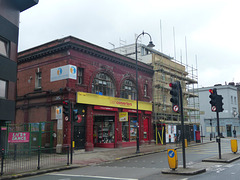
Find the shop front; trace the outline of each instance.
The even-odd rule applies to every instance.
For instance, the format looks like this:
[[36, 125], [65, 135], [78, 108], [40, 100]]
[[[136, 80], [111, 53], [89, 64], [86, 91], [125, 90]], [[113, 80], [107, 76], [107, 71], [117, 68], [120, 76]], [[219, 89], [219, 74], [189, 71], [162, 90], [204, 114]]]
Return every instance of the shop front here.
[[138, 111], [139, 119], [139, 123], [137, 120], [136, 101], [127, 99], [111, 97], [88, 93], [78, 92], [77, 95], [77, 104], [83, 104], [87, 106], [86, 117], [86, 130], [85, 128], [86, 136], [86, 150], [91, 150], [95, 147], [113, 148], [122, 147], [132, 146], [136, 145], [137, 132], [137, 128], [139, 128], [139, 137], [140, 143], [147, 142], [147, 143], [152, 140], [151, 125], [151, 120], [152, 104], [147, 102], [139, 101], [139, 113]]

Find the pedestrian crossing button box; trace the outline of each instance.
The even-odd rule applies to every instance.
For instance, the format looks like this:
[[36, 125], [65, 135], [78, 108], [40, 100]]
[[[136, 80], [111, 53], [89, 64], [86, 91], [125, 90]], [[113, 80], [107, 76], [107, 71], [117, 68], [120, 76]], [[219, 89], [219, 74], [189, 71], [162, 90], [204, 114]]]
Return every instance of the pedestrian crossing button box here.
[[174, 170], [177, 169], [178, 165], [178, 162], [177, 153], [176, 149], [168, 149], [167, 152], [168, 157], [168, 161], [170, 169]]
[[231, 142], [231, 149], [234, 154], [236, 154], [238, 150], [237, 139], [232, 139]]

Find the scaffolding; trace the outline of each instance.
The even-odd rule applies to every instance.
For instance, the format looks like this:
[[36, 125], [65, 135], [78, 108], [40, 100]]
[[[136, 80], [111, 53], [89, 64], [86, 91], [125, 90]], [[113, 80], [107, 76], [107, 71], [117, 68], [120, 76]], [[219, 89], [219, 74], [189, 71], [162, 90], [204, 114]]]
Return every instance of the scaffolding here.
[[[155, 123], [180, 124], [180, 118], [179, 114], [172, 111], [172, 105], [170, 101], [171, 96], [170, 91], [169, 83], [176, 81], [180, 81], [182, 86], [183, 94], [184, 120], [186, 124], [200, 124], [199, 103], [199, 97], [197, 92], [198, 84], [198, 73], [197, 66], [195, 68], [186, 64], [171, 57], [153, 49], [141, 44], [138, 44], [138, 48], [137, 51], [139, 59], [138, 60], [152, 65], [154, 70], [153, 83], [153, 105], [154, 119]], [[129, 45], [114, 49], [119, 53], [125, 55], [129, 57], [134, 58], [135, 55], [134, 44]]]
[[[185, 123], [192, 124], [200, 124], [199, 107], [199, 102], [198, 95], [195, 89], [197, 89], [198, 78], [197, 73], [197, 68], [191, 67], [182, 63], [171, 57], [164, 55], [161, 53], [154, 53], [152, 60], [152, 65], [154, 69], [153, 88], [154, 113], [154, 117], [155, 123], [160, 123], [174, 124], [180, 124], [180, 116], [176, 113], [172, 111], [172, 105], [170, 101], [171, 96], [170, 91], [169, 83], [175, 81], [180, 81], [182, 86], [183, 94], [184, 117]], [[190, 72], [187, 71], [190, 70]]]

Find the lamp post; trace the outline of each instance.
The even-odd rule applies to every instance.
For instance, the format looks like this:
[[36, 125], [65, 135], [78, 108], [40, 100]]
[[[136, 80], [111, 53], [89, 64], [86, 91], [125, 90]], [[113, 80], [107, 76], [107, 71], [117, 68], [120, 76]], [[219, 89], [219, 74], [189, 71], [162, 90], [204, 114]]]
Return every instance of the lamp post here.
[[210, 119], [210, 123], [211, 131], [210, 137], [210, 141], [212, 141], [212, 119]]
[[135, 47], [136, 61], [136, 103], [137, 119], [137, 139], [136, 137], [137, 144], [136, 153], [139, 153], [140, 152], [139, 147], [139, 120], [138, 105], [138, 67], [137, 52], [138, 54], [137, 48], [137, 44], [138, 38], [142, 35], [144, 36], [145, 34], [149, 36], [150, 40], [148, 45], [146, 46], [149, 47], [153, 47], [155, 46], [152, 41], [152, 39], [150, 35], [150, 34], [147, 33], [143, 31], [142, 33], [137, 36], [135, 43]]

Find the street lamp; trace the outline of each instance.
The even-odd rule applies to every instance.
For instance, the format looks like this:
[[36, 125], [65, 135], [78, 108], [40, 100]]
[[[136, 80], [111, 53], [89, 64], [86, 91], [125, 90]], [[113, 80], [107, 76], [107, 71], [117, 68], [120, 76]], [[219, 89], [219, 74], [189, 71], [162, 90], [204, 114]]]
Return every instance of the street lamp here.
[[212, 119], [210, 119], [210, 123], [211, 131], [210, 137], [210, 141], [212, 141]]
[[151, 48], [155, 46], [152, 41], [152, 39], [150, 35], [150, 34], [147, 33], [143, 31], [142, 33], [137, 36], [135, 43], [135, 47], [136, 61], [136, 103], [137, 119], [137, 136], [136, 140], [137, 142], [137, 146], [136, 153], [139, 153], [140, 152], [139, 147], [139, 120], [138, 105], [138, 64], [137, 55], [138, 53], [137, 48], [137, 44], [138, 38], [142, 35], [148, 34], [147, 35], [149, 36], [150, 40], [148, 45], [146, 46]]

